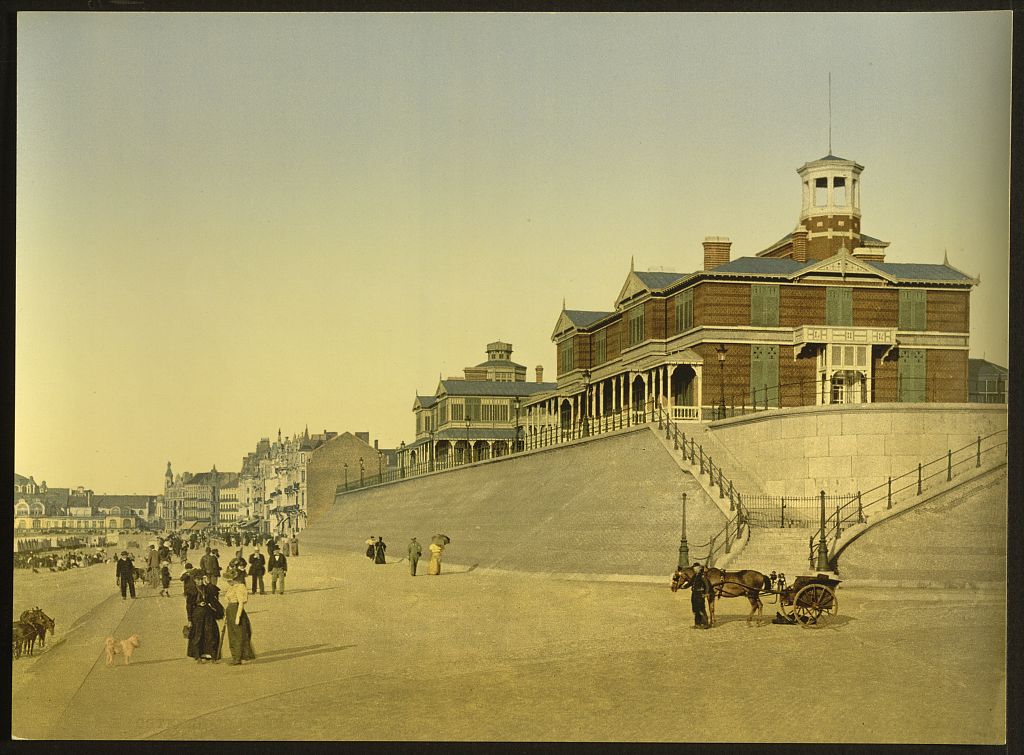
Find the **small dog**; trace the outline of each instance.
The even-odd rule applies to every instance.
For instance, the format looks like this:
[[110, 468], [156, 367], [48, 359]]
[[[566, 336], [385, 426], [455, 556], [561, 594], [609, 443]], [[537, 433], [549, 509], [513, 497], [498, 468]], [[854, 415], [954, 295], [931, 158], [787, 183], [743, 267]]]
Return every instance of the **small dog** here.
[[140, 646], [140, 640], [138, 634], [134, 634], [128, 638], [123, 640], [116, 640], [112, 637], [106, 638], [105, 642], [106, 662], [108, 666], [113, 665], [115, 656], [120, 654], [124, 656], [126, 666], [130, 663], [130, 659], [135, 649]]

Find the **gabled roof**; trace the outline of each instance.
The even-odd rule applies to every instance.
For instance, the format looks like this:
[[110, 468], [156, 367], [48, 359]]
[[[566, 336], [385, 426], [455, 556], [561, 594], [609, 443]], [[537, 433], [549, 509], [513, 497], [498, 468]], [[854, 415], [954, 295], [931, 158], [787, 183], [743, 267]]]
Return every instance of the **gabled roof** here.
[[968, 283], [977, 280], [945, 264], [902, 263], [870, 262], [869, 264], [898, 280], [933, 281], [954, 281]]
[[799, 262], [788, 258], [750, 257], [740, 257], [729, 262], [715, 267], [709, 273], [748, 273], [753, 274], [787, 276], [796, 271], [808, 266], [808, 263]]
[[525, 369], [525, 366], [516, 363], [510, 360], [488, 360], [475, 366], [479, 368], [486, 367], [508, 367]]
[[527, 396], [546, 390], [551, 390], [557, 387], [556, 383], [492, 381], [441, 380], [441, 387], [447, 395], [460, 396], [502, 397]]
[[417, 394], [414, 403], [414, 409], [419, 408], [427, 409], [432, 407], [436, 402], [436, 396], [422, 396]]
[[656, 290], [664, 288], [670, 285], [684, 276], [684, 274], [675, 272], [645, 271], [635, 271], [634, 275], [642, 281], [649, 290]]
[[553, 331], [551, 339], [555, 339], [559, 334], [575, 328], [584, 328], [597, 321], [612, 314], [611, 312], [579, 311], [571, 310], [563, 310], [560, 314]]

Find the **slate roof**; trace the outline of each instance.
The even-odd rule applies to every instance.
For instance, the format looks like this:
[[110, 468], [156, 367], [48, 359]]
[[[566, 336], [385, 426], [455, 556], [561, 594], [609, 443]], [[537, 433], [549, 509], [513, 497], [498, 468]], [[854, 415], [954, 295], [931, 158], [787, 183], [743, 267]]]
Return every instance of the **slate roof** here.
[[436, 397], [431, 395], [432, 396], [423, 396], [417, 394], [416, 398], [419, 402], [422, 408], [429, 408], [433, 406], [436, 402]]
[[684, 277], [684, 274], [675, 272], [643, 271], [634, 271], [634, 275], [640, 279], [648, 288], [657, 290], [667, 287], [680, 278]]
[[853, 161], [833, 155], [831, 153], [819, 159], [819, 161], [834, 161], [853, 162]]
[[709, 272], [716, 273], [722, 272], [729, 273], [749, 273], [767, 275], [788, 275], [810, 264], [815, 264], [818, 260], [812, 260], [807, 263], [798, 262], [789, 258], [749, 257], [741, 257], [716, 267]]
[[866, 247], [881, 246], [888, 246], [889, 243], [862, 233], [861, 232], [860, 237], [862, 245]]
[[977, 380], [980, 376], [988, 377], [993, 376], [1008, 377], [1008, 372], [1007, 368], [1001, 366], [983, 359], [969, 358], [968, 362], [969, 380]]
[[149, 511], [150, 501], [156, 496], [142, 495], [93, 495], [92, 500], [92, 504], [93, 508], [102, 509], [108, 509], [115, 506], [123, 508], [143, 508]]
[[510, 397], [519, 396], [529, 396], [535, 393], [555, 389], [558, 383], [494, 381], [441, 380], [442, 385], [448, 395], [463, 396], [506, 396]]
[[942, 264], [904, 263], [868, 262], [868, 264], [900, 280], [958, 281], [967, 282], [972, 281], [970, 277], [954, 269]]
[[486, 367], [516, 367], [525, 368], [525, 366], [516, 363], [510, 360], [488, 360], [475, 366], [479, 368]]
[[571, 310], [565, 310], [565, 314], [576, 327], [585, 327], [613, 313], [609, 312], [581, 311]]
[[14, 474], [15, 480], [14, 480], [16, 485], [23, 485], [32, 482], [29, 478], [16, 473]]

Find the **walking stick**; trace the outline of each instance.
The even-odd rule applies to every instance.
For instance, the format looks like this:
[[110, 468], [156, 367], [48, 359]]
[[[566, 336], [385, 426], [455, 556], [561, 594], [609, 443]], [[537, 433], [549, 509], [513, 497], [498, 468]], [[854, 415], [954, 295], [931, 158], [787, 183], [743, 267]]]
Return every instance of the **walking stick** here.
[[226, 633], [226, 626], [227, 620], [225, 612], [225, 619], [223, 625], [224, 626], [220, 626], [220, 639], [218, 651], [218, 655], [217, 660], [222, 659], [222, 653], [224, 641], [224, 637]]

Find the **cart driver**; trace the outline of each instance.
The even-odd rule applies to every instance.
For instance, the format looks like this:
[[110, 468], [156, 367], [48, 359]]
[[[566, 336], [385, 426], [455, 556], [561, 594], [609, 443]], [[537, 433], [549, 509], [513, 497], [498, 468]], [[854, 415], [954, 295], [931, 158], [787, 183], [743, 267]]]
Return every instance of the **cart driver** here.
[[710, 626], [706, 604], [706, 599], [712, 588], [709, 580], [702, 564], [696, 561], [693, 565], [694, 575], [690, 583], [691, 591], [691, 607], [694, 613], [694, 623], [693, 628], [709, 629]]

